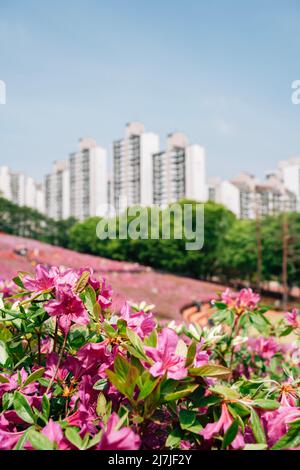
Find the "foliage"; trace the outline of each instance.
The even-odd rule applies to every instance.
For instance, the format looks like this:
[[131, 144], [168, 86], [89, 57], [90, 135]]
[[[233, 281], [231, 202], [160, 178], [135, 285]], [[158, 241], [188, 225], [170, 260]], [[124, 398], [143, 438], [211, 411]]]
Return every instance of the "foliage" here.
[[298, 342], [283, 344], [279, 341], [291, 333], [297, 338], [300, 325], [296, 311], [288, 312], [283, 320], [273, 326], [265, 316], [267, 309], [259, 305], [259, 296], [246, 288], [236, 295], [227, 290], [215, 303], [210, 328], [181, 324], [158, 325], [150, 307], [143, 303], [137, 307], [126, 303], [118, 314], [114, 312], [111, 289], [104, 279], [96, 279], [90, 270], [63, 270], [37, 265], [35, 277], [22, 273], [15, 280], [19, 290], [13, 297], [0, 298], [0, 361], [2, 370], [0, 376], [0, 449], [52, 450], [85, 449], [104, 450], [181, 448], [186, 449], [277, 449], [296, 448], [300, 446], [299, 366], [300, 360]]
[[0, 230], [7, 233], [24, 237], [32, 238], [64, 247], [69, 247], [69, 231], [76, 222], [76, 219], [72, 217], [66, 220], [60, 221], [56, 221], [35, 210], [25, 206], [20, 207], [4, 198], [0, 197]]

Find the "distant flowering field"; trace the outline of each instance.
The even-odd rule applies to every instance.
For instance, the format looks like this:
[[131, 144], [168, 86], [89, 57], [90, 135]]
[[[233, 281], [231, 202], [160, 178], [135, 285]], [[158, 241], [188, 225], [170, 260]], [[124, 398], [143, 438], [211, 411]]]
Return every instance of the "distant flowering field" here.
[[[23, 272], [12, 280], [1, 281], [0, 318], [0, 405], [0, 449], [11, 450], [72, 450], [201, 449], [243, 449], [247, 450], [282, 449], [300, 449], [300, 390], [299, 386], [300, 352], [297, 340], [300, 326], [296, 310], [289, 312], [275, 326], [265, 317], [266, 309], [259, 305], [260, 297], [248, 288], [234, 295], [227, 289], [214, 304], [211, 326], [203, 328], [193, 324], [187, 325], [173, 322], [163, 326], [158, 324], [152, 312], [153, 307], [145, 304], [133, 305], [125, 302], [118, 313], [112, 308], [113, 293], [107, 281], [94, 275], [91, 269], [65, 269], [36, 265], [34, 276]], [[281, 338], [291, 334], [294, 342], [282, 344]]]
[[217, 297], [217, 292], [225, 290], [226, 286], [222, 286], [198, 280], [155, 271], [149, 267], [134, 263], [112, 260], [97, 256], [80, 253], [74, 251], [35, 240], [6, 234], [0, 232], [0, 278], [9, 279], [13, 278], [18, 271], [32, 272], [36, 264], [55, 265], [61, 268], [71, 268], [78, 269], [82, 266], [88, 266], [93, 269], [95, 275], [108, 276], [114, 291], [113, 302], [113, 307], [119, 309], [126, 299], [137, 303], [142, 299], [148, 303], [156, 305], [156, 314], [161, 317], [181, 320], [180, 310], [186, 305], [194, 301], [206, 302]]

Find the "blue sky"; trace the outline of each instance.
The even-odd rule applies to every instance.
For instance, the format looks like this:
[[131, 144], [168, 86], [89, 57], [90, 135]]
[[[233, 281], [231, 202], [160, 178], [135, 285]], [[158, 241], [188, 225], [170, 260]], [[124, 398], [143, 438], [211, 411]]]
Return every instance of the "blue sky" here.
[[112, 140], [122, 136], [125, 123], [132, 120], [143, 120], [147, 129], [159, 133], [164, 147], [166, 134], [175, 130], [186, 132], [191, 142], [202, 144], [206, 149], [208, 174], [228, 178], [243, 169], [261, 176], [267, 171], [275, 167], [278, 160], [300, 153], [300, 106], [291, 104], [291, 81], [300, 78], [300, 1], [253, 0], [248, 2], [237, 0], [146, 0], [66, 1], [0, 0], [0, 79], [5, 81], [7, 89], [7, 105], [0, 105], [0, 164], [8, 164], [15, 170], [21, 170], [40, 179], [49, 171], [54, 159], [63, 159], [76, 148], [79, 136], [93, 136], [100, 145], [110, 148]]

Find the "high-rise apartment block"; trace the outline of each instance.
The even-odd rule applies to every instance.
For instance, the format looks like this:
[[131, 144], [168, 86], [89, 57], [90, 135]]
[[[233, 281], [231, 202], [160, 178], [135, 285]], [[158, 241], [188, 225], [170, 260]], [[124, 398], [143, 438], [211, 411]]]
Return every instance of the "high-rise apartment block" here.
[[127, 208], [135, 205], [146, 206], [157, 205], [163, 207], [169, 204], [185, 199], [203, 202], [210, 200], [223, 204], [239, 218], [251, 218], [287, 211], [300, 210], [300, 156], [279, 162], [277, 170], [269, 173], [262, 182], [249, 173], [241, 172], [237, 177], [223, 181], [219, 178], [209, 179], [206, 184], [205, 152], [203, 147], [197, 144], [190, 144], [185, 134], [180, 132], [171, 133], [167, 137], [165, 149], [160, 149], [159, 135], [147, 131], [141, 122], [132, 122], [126, 125], [124, 137], [113, 142], [112, 170], [109, 174], [107, 151], [96, 144], [95, 140], [88, 138], [80, 139], [78, 150], [72, 153], [66, 161], [55, 161], [52, 173], [46, 176], [43, 185], [36, 183], [34, 179], [21, 173], [12, 172], [7, 166], [0, 166], [0, 195], [20, 205], [25, 205], [46, 213], [49, 217], [59, 220], [72, 216], [79, 220], [83, 220], [91, 216], [111, 216], [115, 213], [120, 214]]
[[6, 166], [0, 166], [0, 195], [20, 206], [25, 206], [44, 212], [43, 193], [43, 189], [41, 185], [36, 182], [33, 178], [27, 176], [21, 172], [13, 172]]
[[107, 154], [105, 149], [97, 146], [95, 140], [88, 138], [84, 138], [79, 141], [79, 148], [77, 152], [72, 153], [67, 161], [59, 162], [54, 162], [53, 172], [45, 177], [45, 201], [46, 211], [49, 216], [57, 220], [64, 219], [72, 216], [79, 220], [83, 220], [91, 216], [101, 215], [105, 215], [108, 194], [107, 187]]
[[189, 145], [187, 138], [183, 133], [178, 132], [169, 135], [167, 139], [167, 147], [165, 151], [160, 152], [153, 154], [153, 203], [162, 206], [178, 201], [184, 198], [200, 201], [204, 201], [206, 193], [205, 186], [205, 159], [203, 146], [195, 145]]
[[51, 174], [46, 175], [45, 180], [45, 204], [46, 214], [50, 217], [56, 220], [59, 220], [68, 218], [70, 214], [70, 180], [68, 162], [64, 161], [56, 161], [53, 165], [53, 170]]
[[245, 172], [241, 172], [238, 176], [229, 181], [222, 181], [218, 179], [210, 180], [208, 186], [208, 199], [222, 204], [234, 213], [238, 218], [249, 219], [261, 216], [275, 214], [285, 211], [295, 211], [297, 208], [297, 199], [296, 194], [288, 189], [281, 178], [279, 172], [274, 172], [267, 174], [264, 182], [260, 182], [255, 176]]
[[153, 198], [153, 181], [152, 162], [153, 154], [158, 152], [159, 148], [159, 136], [151, 132], [146, 132], [143, 124], [138, 122], [134, 122], [126, 125], [124, 138], [113, 142], [113, 176], [114, 182], [113, 186], [114, 202], [116, 211], [120, 213], [128, 207], [134, 205], [139, 205], [148, 206], [152, 204]]
[[300, 201], [300, 157], [294, 157], [287, 160], [280, 161], [278, 165], [279, 173], [282, 180], [286, 188], [291, 191], [296, 195], [298, 202]]
[[91, 216], [98, 215], [105, 215], [107, 202], [107, 182], [108, 178], [107, 161], [107, 153], [105, 149], [97, 146], [95, 140], [86, 138], [80, 140], [78, 151], [70, 155], [69, 163], [70, 179], [70, 215], [80, 220], [83, 220]]

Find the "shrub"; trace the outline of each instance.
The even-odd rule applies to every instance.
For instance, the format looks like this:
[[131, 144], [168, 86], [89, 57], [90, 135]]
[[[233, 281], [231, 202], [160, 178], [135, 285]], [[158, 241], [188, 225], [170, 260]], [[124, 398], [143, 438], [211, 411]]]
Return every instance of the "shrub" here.
[[97, 280], [89, 269], [63, 271], [57, 268], [38, 265], [34, 277], [23, 273], [13, 280], [18, 287], [13, 292], [2, 284], [3, 296], [0, 307], [0, 361], [2, 368], [0, 379], [0, 449], [92, 449], [96, 450], [151, 449], [179, 448], [184, 449], [265, 449], [298, 448], [300, 444], [299, 370], [300, 357], [297, 343], [281, 344], [280, 339], [292, 333], [295, 338], [300, 330], [296, 311], [289, 312], [274, 327], [265, 315], [267, 309], [259, 306], [259, 296], [246, 288], [236, 295], [227, 290], [219, 300], [214, 302], [214, 313], [211, 318], [211, 327], [170, 323], [166, 326], [158, 325], [150, 306], [125, 304], [119, 313], [114, 311], [111, 289], [105, 279]]

